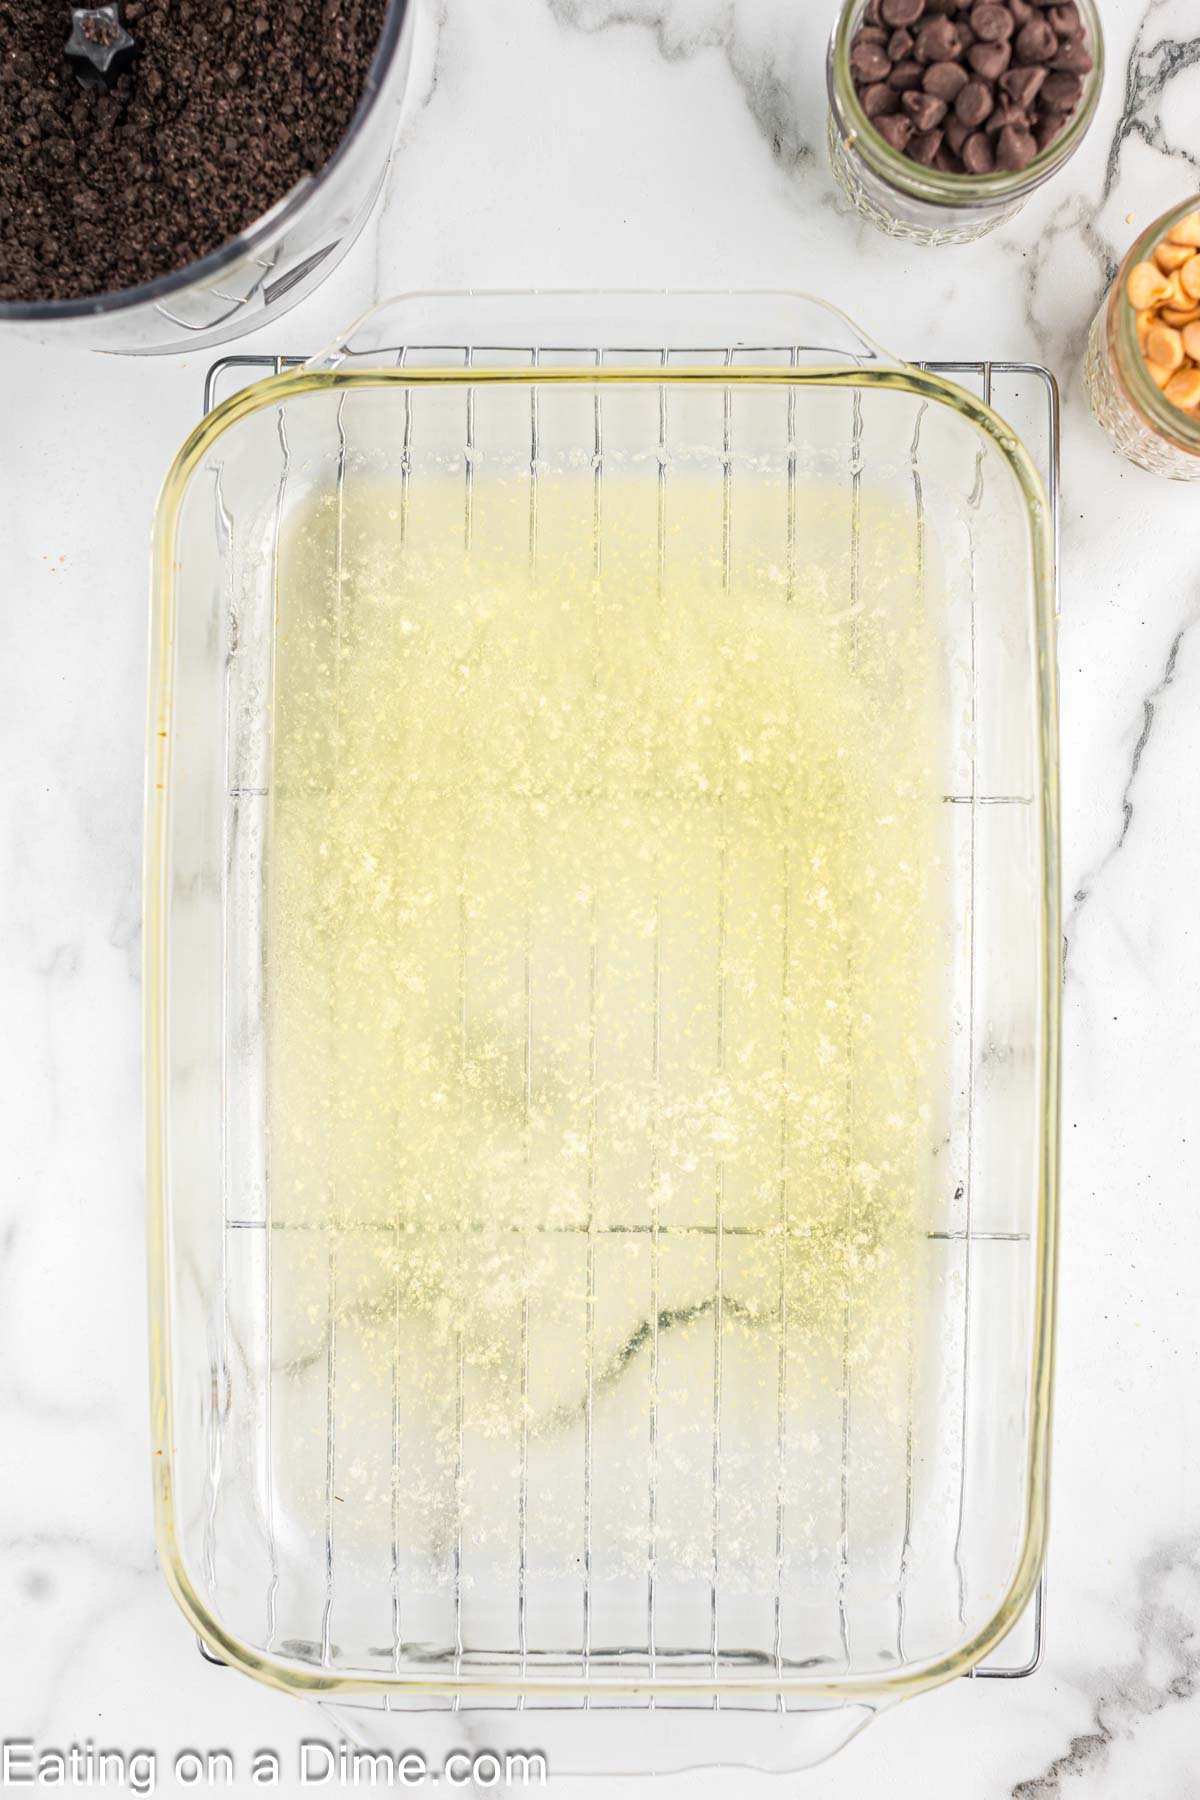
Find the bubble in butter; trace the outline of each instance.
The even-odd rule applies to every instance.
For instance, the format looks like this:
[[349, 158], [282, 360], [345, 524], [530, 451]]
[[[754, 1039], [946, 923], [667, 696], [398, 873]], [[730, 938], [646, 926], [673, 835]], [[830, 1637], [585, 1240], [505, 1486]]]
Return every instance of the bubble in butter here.
[[[767, 1591], [783, 1556], [793, 1581], [825, 1582], [843, 1531], [841, 1445], [853, 1404], [861, 1533], [876, 1495], [894, 1527], [918, 1304], [917, 1255], [944, 1125], [949, 994], [937, 632], [910, 517], [869, 494], [748, 482], [727, 532], [719, 485], [676, 479], [664, 510], [654, 480], [607, 475], [601, 511], [588, 473], [529, 484], [494, 482], [466, 518], [460, 481], [427, 482], [418, 507], [364, 478], [305, 508], [283, 545], [276, 656], [267, 933], [272, 1320], [278, 1484], [297, 1530], [318, 1537], [334, 1500], [340, 1554], [378, 1558], [382, 1578], [428, 1597], [430, 1641], [449, 1628], [436, 1596], [511, 1595], [519, 1565], [531, 1608], [543, 1594], [548, 1642], [571, 1636], [553, 1611], [587, 1571], [618, 1640], [644, 1599], [645, 1571], [705, 1595], [718, 1561], [725, 1590]], [[790, 558], [782, 522], [789, 503], [798, 526]]]

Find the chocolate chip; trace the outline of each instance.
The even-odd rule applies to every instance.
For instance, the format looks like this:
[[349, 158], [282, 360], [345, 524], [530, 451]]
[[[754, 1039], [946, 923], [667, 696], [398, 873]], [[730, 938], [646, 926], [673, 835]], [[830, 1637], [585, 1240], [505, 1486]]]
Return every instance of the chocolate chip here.
[[1012, 126], [1027, 128], [1030, 122], [1027, 111], [1007, 96], [1002, 95], [986, 122], [986, 129], [993, 137], [1006, 127]]
[[944, 140], [934, 158], [933, 166], [944, 173], [962, 175], [964, 171], [961, 160], [949, 147]]
[[1017, 30], [1035, 16], [1035, 9], [1029, 0], [1008, 0], [1009, 9], [1012, 15]]
[[902, 108], [912, 119], [918, 131], [923, 133], [931, 131], [942, 123], [947, 111], [946, 101], [926, 93], [913, 90], [904, 93], [901, 99]]
[[1057, 71], [1066, 71], [1082, 75], [1087, 73], [1093, 68], [1093, 58], [1088, 48], [1081, 38], [1062, 41], [1050, 65]]
[[880, 117], [876, 123], [876, 128], [880, 134], [891, 147], [900, 152], [905, 151], [912, 136], [913, 129], [911, 121], [901, 113]]
[[929, 65], [925, 70], [922, 84], [924, 91], [948, 102], [954, 100], [969, 78], [961, 62], [943, 61]]
[[1083, 85], [1079, 76], [1073, 74], [1056, 72], [1047, 75], [1041, 88], [1039, 97], [1043, 111], [1053, 113], [1069, 113], [1077, 106], [1082, 96]]
[[1066, 0], [1066, 4], [1054, 4], [1047, 9], [1047, 17], [1051, 26], [1060, 37], [1070, 37], [1082, 31], [1083, 25], [1075, 0]]
[[980, 125], [993, 110], [994, 100], [992, 90], [984, 81], [977, 78], [968, 81], [955, 100], [955, 115], [965, 124], [972, 127]]
[[1007, 70], [1011, 59], [1012, 47], [1010, 42], [981, 42], [971, 47], [967, 54], [967, 59], [972, 69], [982, 78], [994, 81]]
[[996, 145], [996, 164], [999, 169], [1012, 172], [1023, 170], [1033, 161], [1037, 154], [1037, 142], [1030, 130], [1007, 124], [1000, 133]]
[[868, 85], [862, 92], [860, 98], [865, 111], [870, 118], [877, 118], [887, 114], [896, 112], [899, 106], [899, 96], [884, 82]]
[[884, 47], [877, 42], [859, 37], [852, 45], [849, 60], [852, 72], [864, 82], [875, 82], [887, 77], [891, 66]]
[[1053, 143], [1066, 127], [1069, 114], [1044, 113], [1035, 127], [1035, 135], [1038, 145], [1039, 151], [1044, 151]]
[[1048, 63], [1058, 50], [1058, 38], [1045, 18], [1038, 17], [1030, 20], [1017, 34], [1015, 51], [1018, 64]]
[[962, 52], [962, 37], [954, 23], [945, 16], [938, 16], [923, 22], [917, 34], [915, 51], [916, 59], [925, 64], [954, 59]]
[[886, 23], [894, 27], [909, 26], [921, 18], [925, 10], [925, 0], [881, 0], [880, 9], [881, 16]]
[[921, 87], [924, 71], [921, 64], [914, 61], [906, 61], [895, 66], [888, 77], [888, 83], [895, 91], [900, 92]]
[[866, 41], [875, 42], [886, 48], [890, 35], [886, 27], [878, 26], [864, 25], [856, 33], [853, 42], [857, 43]]
[[888, 55], [893, 63], [910, 59], [914, 43], [913, 33], [904, 28], [897, 28], [891, 35], [886, 46]]
[[1044, 66], [1034, 65], [1011, 69], [1002, 75], [999, 82], [1000, 89], [1017, 105], [1027, 109], [1035, 99], [1047, 78], [1047, 72]]
[[984, 131], [976, 131], [967, 137], [962, 146], [961, 156], [964, 167], [969, 174], [976, 175], [988, 174], [993, 171], [995, 162], [992, 142]]
[[994, 0], [979, 0], [969, 15], [971, 27], [979, 40], [986, 42], [1006, 41], [1013, 35], [1014, 21], [1008, 8]]
[[972, 131], [952, 114], [947, 119], [944, 129], [945, 140], [953, 152], [961, 157], [964, 145]]
[[910, 139], [907, 153], [912, 160], [927, 166], [931, 166], [943, 141], [943, 133], [936, 129], [923, 133], [917, 133]]

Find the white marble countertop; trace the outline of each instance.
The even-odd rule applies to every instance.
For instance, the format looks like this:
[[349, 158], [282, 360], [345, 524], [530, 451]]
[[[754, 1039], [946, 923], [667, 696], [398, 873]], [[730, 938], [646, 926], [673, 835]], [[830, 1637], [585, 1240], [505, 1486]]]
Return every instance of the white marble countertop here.
[[[1064, 385], [1062, 739], [1067, 935], [1063, 1243], [1049, 1616], [1044, 1669], [1022, 1683], [958, 1683], [891, 1713], [821, 1771], [788, 1785], [834, 1800], [884, 1792], [901, 1800], [1097, 1800], [1200, 1795], [1200, 1251], [1198, 1087], [1200, 1068], [1200, 640], [1199, 489], [1159, 481], [1121, 463], [1090, 419], [1079, 376], [1085, 332], [1113, 266], [1136, 228], [1200, 183], [1200, 44], [1194, 0], [1105, 0], [1110, 76], [1091, 137], [1067, 171], [1008, 228], [972, 248], [926, 251], [884, 240], [848, 213], [825, 164], [823, 56], [829, 6], [785, 0], [442, 0], [435, 86], [395, 162], [383, 209], [329, 283], [256, 349], [309, 352], [378, 296], [422, 286], [795, 286], [828, 297], [908, 357], [1014, 357], [1047, 361]], [[0, 663], [2, 1080], [7, 1175], [0, 1187], [1, 1736], [155, 1746], [164, 1762], [185, 1745], [290, 1749], [315, 1723], [298, 1705], [203, 1662], [155, 1567], [147, 1460], [139, 979], [147, 532], [156, 489], [169, 458], [198, 415], [207, 355], [139, 362], [1, 344], [5, 656]], [[691, 1792], [735, 1793], [716, 1777]]]

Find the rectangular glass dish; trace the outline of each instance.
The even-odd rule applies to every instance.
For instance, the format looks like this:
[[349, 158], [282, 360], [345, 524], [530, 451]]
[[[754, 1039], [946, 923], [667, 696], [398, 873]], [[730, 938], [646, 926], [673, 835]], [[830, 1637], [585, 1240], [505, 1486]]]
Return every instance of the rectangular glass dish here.
[[419, 296], [379, 308], [323, 359], [235, 394], [198, 427], [169, 473], [156, 518], [146, 908], [148, 1150], [156, 1506], [163, 1567], [184, 1610], [216, 1656], [278, 1686], [335, 1700], [406, 1704], [872, 1709], [973, 1668], [1012, 1626], [1036, 1586], [1045, 1541], [1058, 1137], [1059, 922], [1052, 538], [1046, 499], [1026, 451], [990, 408], [944, 379], [892, 361], [827, 307], [783, 295]]

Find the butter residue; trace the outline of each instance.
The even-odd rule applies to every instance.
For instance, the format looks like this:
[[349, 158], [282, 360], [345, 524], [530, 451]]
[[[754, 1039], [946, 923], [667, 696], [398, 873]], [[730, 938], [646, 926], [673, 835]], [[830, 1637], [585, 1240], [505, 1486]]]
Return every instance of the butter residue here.
[[[521, 1508], [528, 1555], [545, 1571], [577, 1568], [585, 1508], [612, 1577], [633, 1578], [647, 1560], [647, 1485], [660, 1484], [654, 1560], [681, 1581], [701, 1578], [713, 1560], [713, 1437], [723, 1438], [723, 1580], [752, 1586], [775, 1556], [776, 1506], [790, 1507], [789, 1555], [828, 1556], [847, 1367], [885, 1486], [903, 1454], [904, 1369], [918, 1322], [913, 1250], [929, 1207], [949, 1017], [937, 630], [910, 520], [884, 498], [862, 493], [855, 556], [848, 497], [830, 487], [801, 488], [795, 565], [753, 551], [758, 524], [770, 544], [785, 495], [767, 480], [739, 497], [736, 558], [714, 532], [712, 487], [677, 481], [665, 535], [621, 524], [641, 505], [634, 475], [606, 477], [601, 558], [591, 542], [593, 486], [582, 474], [541, 481], [535, 556], [529, 556], [528, 490], [517, 481], [491, 495], [491, 529], [464, 543], [461, 486], [426, 482], [417, 519], [402, 520], [397, 493], [363, 478], [305, 508], [284, 544], [276, 657], [267, 945], [274, 1354], [294, 1506], [315, 1520], [322, 1506], [329, 1319], [337, 1321], [338, 1528], [366, 1544], [401, 1529], [419, 1583], [446, 1581], [459, 1538], [496, 1574], [512, 1563]], [[606, 1466], [585, 1496], [579, 1471], [599, 1454]]]

